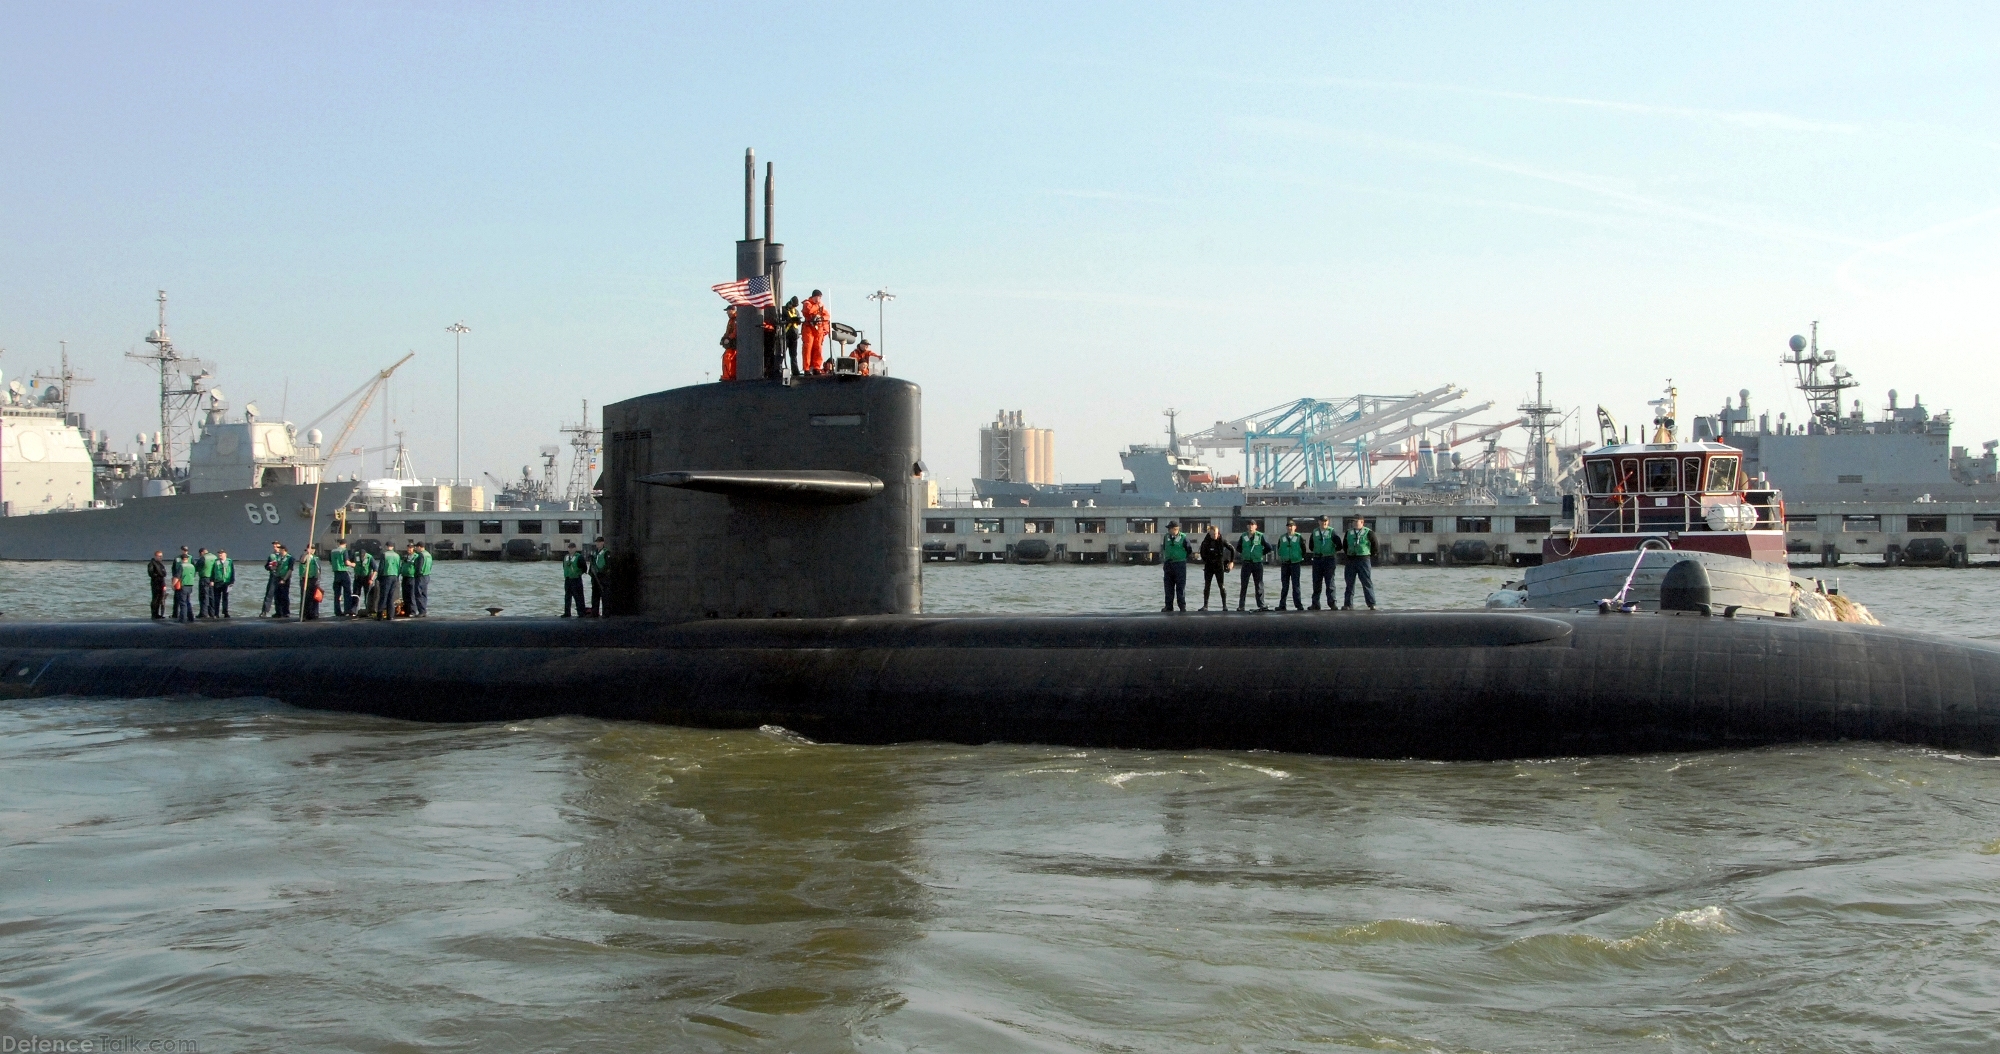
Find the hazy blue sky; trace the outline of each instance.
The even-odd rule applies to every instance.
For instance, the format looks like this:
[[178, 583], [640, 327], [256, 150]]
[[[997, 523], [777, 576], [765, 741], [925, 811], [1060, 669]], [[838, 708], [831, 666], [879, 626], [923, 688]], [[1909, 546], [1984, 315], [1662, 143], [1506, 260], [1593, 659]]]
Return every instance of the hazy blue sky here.
[[976, 427], [1003, 406], [1057, 431], [1056, 469], [1070, 481], [1116, 474], [1120, 446], [1159, 437], [1168, 405], [1192, 428], [1296, 398], [1460, 386], [1510, 405], [1546, 370], [1551, 401], [1637, 418], [1669, 376], [1692, 414], [1747, 386], [1759, 408], [1800, 410], [1776, 359], [1813, 318], [1859, 379], [1871, 414], [1891, 386], [1955, 414], [1960, 443], [2000, 436], [1995, 336], [2000, 284], [2000, 8], [1993, 4], [1145, 5], [198, 4], [6, 3], [0, 2], [0, 360], [9, 377], [53, 361], [61, 338], [96, 384], [79, 392], [93, 422], [128, 440], [153, 410], [145, 369], [121, 359], [152, 324], [154, 289], [167, 288], [182, 350], [218, 360], [227, 393], [306, 420], [409, 348], [418, 352], [393, 394], [423, 475], [450, 472], [451, 321], [467, 322], [466, 468], [510, 476], [580, 408], [712, 376], [723, 313], [708, 285], [732, 277], [744, 146], [779, 165], [779, 228], [794, 285], [827, 289], [838, 318], [875, 330], [869, 289], [893, 289], [886, 343], [892, 370], [925, 386], [929, 464], [961, 486], [976, 470]]

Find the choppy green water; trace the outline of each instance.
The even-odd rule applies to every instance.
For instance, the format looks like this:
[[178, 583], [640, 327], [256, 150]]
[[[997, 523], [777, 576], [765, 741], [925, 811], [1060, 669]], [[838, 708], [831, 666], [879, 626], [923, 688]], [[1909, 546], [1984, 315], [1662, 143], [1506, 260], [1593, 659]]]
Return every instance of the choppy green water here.
[[[1517, 764], [1364, 763], [1274, 754], [1155, 754], [1025, 747], [846, 747], [805, 743], [780, 732], [712, 733], [571, 719], [473, 727], [418, 726], [259, 704], [122, 701], [14, 703], [0, 713], [0, 1037], [191, 1039], [203, 1050], [1296, 1051], [1992, 1050], [2000, 1011], [2000, 762], [1872, 745]], [[1144, 610], [1158, 603], [1151, 569], [932, 567], [930, 607], [945, 610]], [[1892, 623], [1970, 634], [2000, 633], [2000, 575], [1977, 571], [1850, 572], [1843, 585]], [[3, 617], [128, 615], [143, 610], [143, 570], [130, 566], [0, 564]], [[434, 593], [439, 611], [553, 614], [561, 595], [554, 565], [441, 565]], [[1383, 569], [1385, 604], [1474, 604], [1500, 577], [1479, 572]]]

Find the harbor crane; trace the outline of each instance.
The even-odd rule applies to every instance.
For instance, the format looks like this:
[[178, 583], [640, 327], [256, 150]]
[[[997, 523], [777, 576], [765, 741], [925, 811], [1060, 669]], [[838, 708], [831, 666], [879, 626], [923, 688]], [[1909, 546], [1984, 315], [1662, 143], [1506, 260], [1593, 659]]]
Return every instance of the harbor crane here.
[[332, 416], [353, 401], [358, 401], [331, 443], [321, 449], [328, 451], [340, 451], [345, 443], [354, 432], [367, 410], [394, 373], [414, 356], [413, 350], [390, 366], [381, 370], [359, 388], [340, 400], [305, 427], [308, 431]]

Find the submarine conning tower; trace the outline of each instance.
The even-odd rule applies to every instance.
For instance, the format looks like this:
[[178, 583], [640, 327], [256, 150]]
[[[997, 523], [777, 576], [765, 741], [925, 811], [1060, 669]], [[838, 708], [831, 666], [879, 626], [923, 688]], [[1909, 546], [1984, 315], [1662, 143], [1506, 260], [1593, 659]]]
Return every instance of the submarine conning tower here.
[[794, 378], [790, 384], [768, 381], [717, 382], [669, 390], [608, 405], [604, 410], [606, 465], [602, 480], [606, 538], [616, 559], [613, 613], [665, 619], [807, 617], [918, 613], [921, 608], [919, 511], [923, 508], [919, 387], [897, 377], [836, 375]]
[[[607, 405], [602, 413], [607, 455], [601, 481], [606, 538], [613, 555], [610, 613], [663, 619], [825, 617], [921, 612], [921, 510], [920, 388], [905, 380], [843, 372], [786, 377], [775, 355], [741, 354], [737, 379], [670, 390]], [[766, 168], [763, 239], [754, 231], [755, 155], [745, 151], [744, 238], [734, 246], [737, 279], [769, 279], [772, 304], [782, 295], [783, 250], [770, 239], [774, 221], [774, 165]], [[764, 320], [775, 321], [775, 311], [736, 300], [741, 351], [750, 351]]]

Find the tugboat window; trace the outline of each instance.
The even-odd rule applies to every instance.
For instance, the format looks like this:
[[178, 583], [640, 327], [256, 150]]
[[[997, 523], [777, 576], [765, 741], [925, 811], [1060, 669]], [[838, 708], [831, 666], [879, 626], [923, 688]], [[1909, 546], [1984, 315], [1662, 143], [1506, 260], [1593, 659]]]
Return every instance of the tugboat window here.
[[522, 520], [518, 522], [517, 534], [543, 534], [542, 521], [538, 520]]
[[1023, 525], [1024, 533], [1034, 533], [1051, 534], [1055, 533], [1055, 521], [1051, 519], [1026, 519]]
[[1683, 483], [1681, 489], [1686, 492], [1699, 493], [1702, 489], [1702, 460], [1697, 457], [1683, 459]]
[[973, 533], [1002, 533], [1003, 525], [1001, 518], [978, 518], [973, 521]]
[[1670, 493], [1679, 490], [1679, 483], [1676, 459], [1668, 458], [1650, 458], [1645, 461], [1646, 490], [1650, 493]]
[[955, 520], [947, 518], [926, 519], [926, 532], [941, 534], [955, 533]]
[[558, 520], [558, 533], [563, 534], [583, 534], [583, 522], [579, 520]]
[[501, 520], [480, 520], [479, 525], [479, 533], [483, 535], [498, 535], [504, 533]]
[[1734, 491], [1737, 473], [1738, 457], [1717, 457], [1710, 458], [1706, 491], [1710, 493], [1729, 493]]
[[1613, 465], [1609, 460], [1588, 462], [1586, 467], [1587, 483], [1590, 493], [1600, 495], [1613, 493]]

